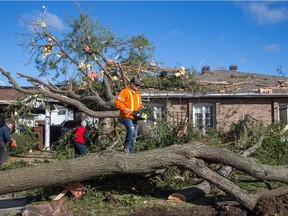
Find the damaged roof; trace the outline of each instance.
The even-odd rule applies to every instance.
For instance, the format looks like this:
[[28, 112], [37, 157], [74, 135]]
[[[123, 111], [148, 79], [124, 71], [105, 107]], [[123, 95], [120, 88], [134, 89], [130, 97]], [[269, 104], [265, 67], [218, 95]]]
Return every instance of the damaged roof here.
[[[161, 90], [153, 88], [141, 88], [141, 93], [143, 97], [165, 98], [170, 97], [185, 97], [189, 98], [198, 97], [232, 97], [243, 96], [254, 97], [258, 96], [263, 97], [288, 97], [288, 78], [283, 76], [279, 76], [259, 74], [243, 72], [239, 72], [235, 70], [212, 70], [204, 70], [200, 73], [195, 75], [196, 81], [201, 87], [195, 92], [189, 92], [189, 90], [185, 89]], [[0, 101], [14, 101], [23, 94], [12, 87], [0, 86]], [[177, 73], [177, 69], [170, 70], [170, 72]], [[181, 79], [185, 79], [186, 77], [182, 75]]]
[[198, 84], [199, 84], [203, 87], [196, 91], [198, 92], [191, 93], [184, 89], [175, 89], [172, 91], [165, 90], [161, 91], [153, 89], [143, 89], [143, 96], [154, 96], [156, 97], [160, 95], [169, 95], [173, 96], [196, 97], [203, 96], [201, 97], [216, 96], [256, 96], [288, 96], [288, 78], [283, 76], [279, 76], [258, 74], [253, 73], [239, 72], [235, 70], [208, 70], [196, 75], [196, 79]]
[[214, 93], [218, 92], [219, 93], [260, 93], [260, 89], [272, 90], [272, 93], [288, 93], [288, 78], [282, 76], [278, 76], [258, 74], [240, 72], [228, 70], [216, 70], [214, 71], [208, 71], [197, 75], [200, 84], [209, 85], [214, 88]]

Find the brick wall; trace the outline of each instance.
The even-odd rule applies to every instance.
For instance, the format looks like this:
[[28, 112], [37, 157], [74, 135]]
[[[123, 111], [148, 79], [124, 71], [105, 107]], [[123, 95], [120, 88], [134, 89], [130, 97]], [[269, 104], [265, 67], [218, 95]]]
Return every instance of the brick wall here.
[[173, 99], [172, 101], [171, 99], [169, 104], [167, 104], [167, 113], [168, 111], [167, 120], [168, 122], [174, 124], [178, 124], [182, 121], [185, 121], [188, 117], [189, 116], [188, 113], [189, 107], [188, 100]]
[[216, 120], [217, 130], [226, 131], [228, 131], [233, 123], [237, 123], [240, 120], [244, 119], [244, 115], [248, 115], [254, 119], [267, 125], [272, 123], [272, 118], [271, 101], [260, 100], [250, 99], [247, 99], [243, 100], [238, 100], [222, 101], [216, 105]]
[[188, 99], [178, 98], [180, 99], [158, 100], [159, 103], [167, 103], [166, 107], [168, 112], [167, 121], [173, 124], [176, 124], [188, 118], [189, 122], [193, 122], [192, 115], [192, 110], [193, 104], [200, 103], [206, 103], [215, 105], [216, 115], [216, 129], [219, 131], [228, 131], [233, 123], [236, 123], [240, 120], [246, 115], [250, 115], [250, 116], [258, 121], [263, 123], [266, 125], [271, 124], [274, 118], [275, 123], [279, 120], [278, 113], [278, 103], [288, 103], [288, 99], [286, 98], [245, 98], [219, 98], [221, 99], [209, 98]]

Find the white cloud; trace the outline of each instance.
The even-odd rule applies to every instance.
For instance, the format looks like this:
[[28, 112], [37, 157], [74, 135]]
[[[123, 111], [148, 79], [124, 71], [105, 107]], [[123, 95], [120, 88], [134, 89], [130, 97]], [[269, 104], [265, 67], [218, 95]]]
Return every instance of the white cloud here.
[[46, 11], [45, 13], [35, 10], [37, 11], [33, 11], [33, 13], [29, 14], [25, 14], [21, 16], [21, 20], [20, 24], [26, 26], [31, 31], [33, 31], [34, 30], [32, 26], [31, 25], [27, 25], [27, 23], [33, 23], [36, 21], [40, 24], [42, 20], [43, 21], [47, 27], [52, 28], [55, 30], [62, 30], [66, 27], [65, 26], [63, 22], [57, 15], [53, 14], [50, 13]]
[[184, 36], [184, 33], [178, 30], [174, 29], [170, 31], [170, 35], [175, 36], [180, 36], [180, 37]]
[[63, 30], [65, 27], [64, 23], [62, 21], [57, 15], [49, 13], [48, 11], [44, 19], [44, 21], [46, 24], [47, 25], [59, 30]]
[[265, 51], [268, 52], [278, 52], [280, 49], [281, 48], [280, 45], [276, 44], [269, 44], [265, 46]]
[[262, 2], [252, 2], [241, 4], [243, 7], [246, 14], [260, 25], [271, 24], [279, 23], [288, 20], [288, 8], [280, 4], [276, 4], [272, 2], [260, 1]]

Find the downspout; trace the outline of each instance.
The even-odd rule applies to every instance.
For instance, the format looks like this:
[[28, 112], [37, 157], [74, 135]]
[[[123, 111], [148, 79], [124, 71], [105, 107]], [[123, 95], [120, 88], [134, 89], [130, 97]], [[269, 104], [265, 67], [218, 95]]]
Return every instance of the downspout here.
[[[15, 123], [15, 133], [19, 133], [19, 121], [15, 121], [14, 125]], [[14, 112], [15, 116], [18, 116], [17, 108], [15, 108]]]
[[48, 150], [49, 152], [50, 148], [50, 117], [51, 119], [50, 114], [51, 116], [50, 111], [50, 105], [51, 104], [47, 103], [45, 105], [45, 143], [44, 150]]

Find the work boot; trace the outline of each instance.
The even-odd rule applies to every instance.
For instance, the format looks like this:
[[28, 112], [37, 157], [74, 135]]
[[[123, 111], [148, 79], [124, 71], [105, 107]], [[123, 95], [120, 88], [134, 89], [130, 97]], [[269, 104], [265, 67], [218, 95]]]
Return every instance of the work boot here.
[[129, 149], [124, 149], [124, 154], [130, 155], [128, 154], [130, 154]]

